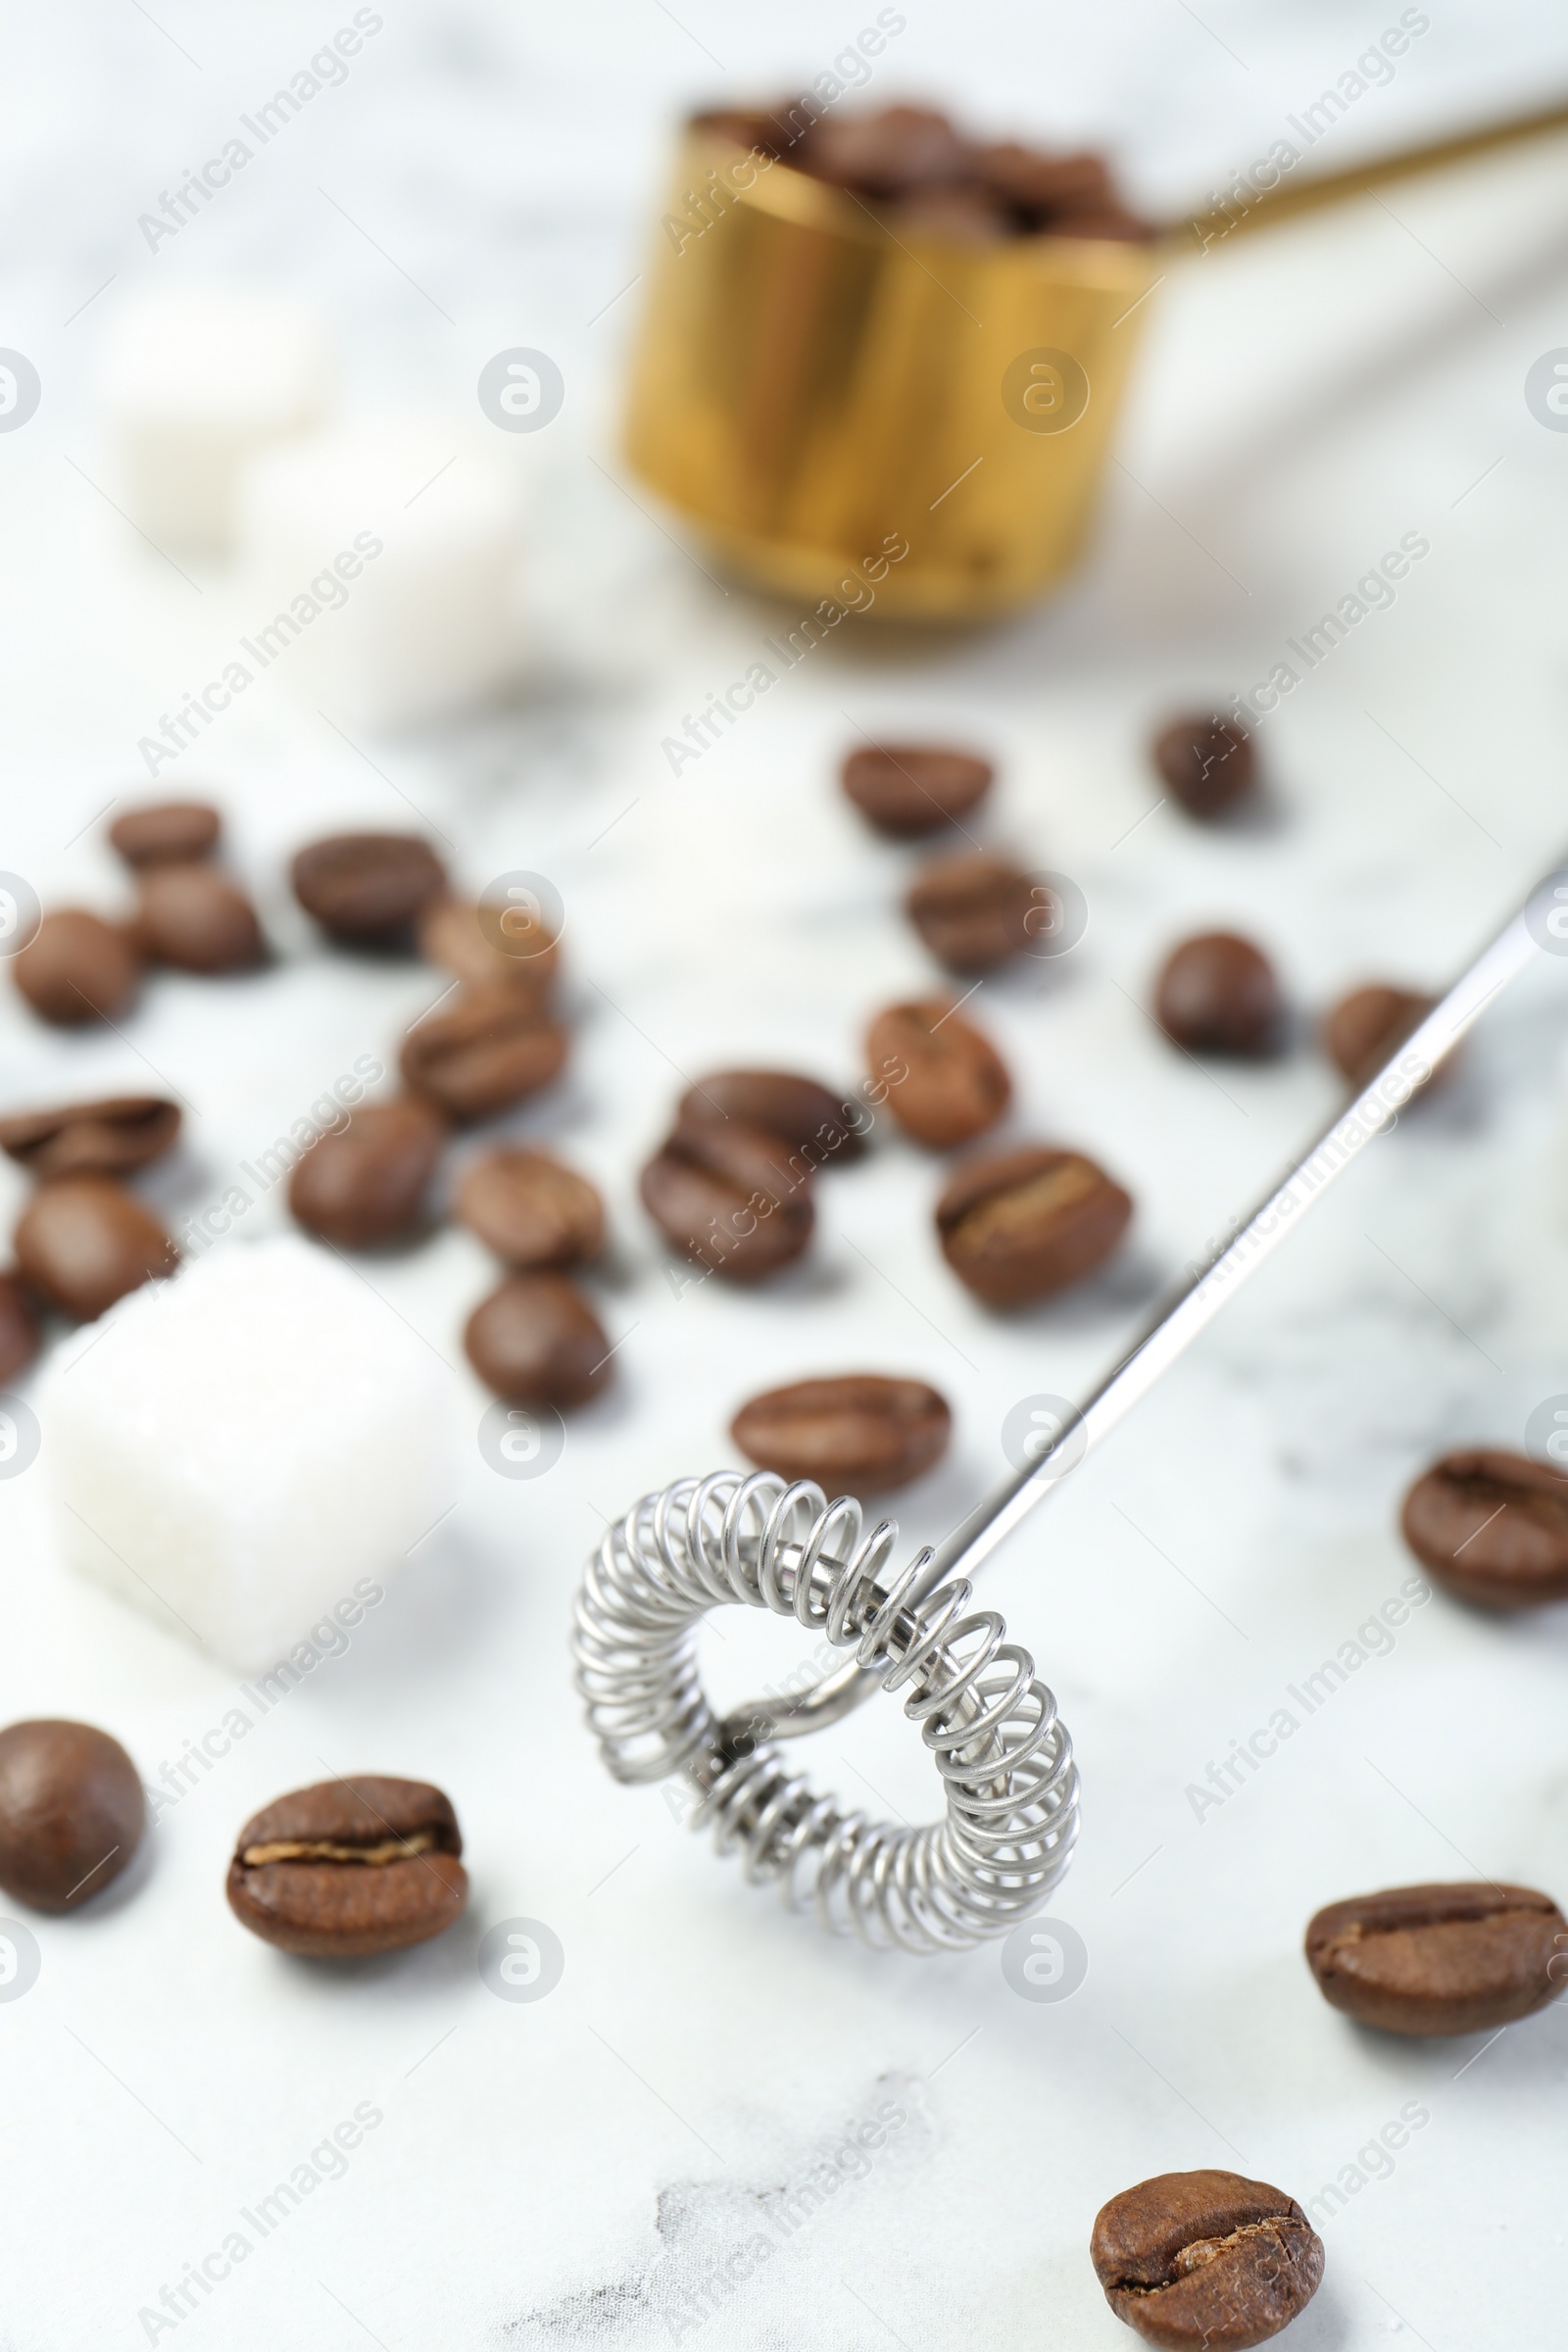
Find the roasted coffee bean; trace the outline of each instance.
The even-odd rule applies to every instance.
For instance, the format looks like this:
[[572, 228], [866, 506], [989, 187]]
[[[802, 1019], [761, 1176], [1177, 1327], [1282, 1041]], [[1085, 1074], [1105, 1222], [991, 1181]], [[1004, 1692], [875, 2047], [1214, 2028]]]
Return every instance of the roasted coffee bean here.
[[1345, 1077], [1357, 1089], [1364, 1086], [1432, 1011], [1436, 999], [1384, 984], [1370, 984], [1347, 995], [1326, 1015], [1321, 1033], [1325, 1050]]
[[1007, 1069], [988, 1040], [956, 1011], [951, 1000], [929, 999], [891, 1006], [873, 1020], [865, 1044], [872, 1077], [887, 1084], [886, 1106], [899, 1125], [918, 1142], [943, 1150], [967, 1142], [994, 1124], [1005, 1112], [1012, 1095]]
[[14, 1274], [0, 1274], [0, 1389], [5, 1388], [32, 1360], [39, 1343], [38, 1322], [26, 1291]]
[[[494, 909], [444, 896], [433, 901], [419, 915], [416, 933], [419, 956], [472, 985], [501, 982], [545, 1004], [552, 992], [560, 963], [559, 944], [541, 932], [535, 937], [525, 928], [517, 939], [501, 939]], [[501, 911], [515, 921], [518, 910], [511, 908]]]
[[1152, 750], [1152, 762], [1163, 784], [1189, 813], [1203, 820], [1217, 816], [1250, 795], [1256, 785], [1256, 761], [1251, 737], [1226, 718], [1212, 714], [1184, 715], [1167, 724], [1155, 738]]
[[1568, 1480], [1551, 1465], [1505, 1449], [1484, 1447], [1455, 1450], [1435, 1463], [1408, 1489], [1401, 1514], [1401, 1531], [1410, 1549], [1442, 1586], [1461, 1598], [1491, 1609], [1522, 1608], [1568, 1597]]
[[118, 1877], [132, 1858], [144, 1830], [144, 1795], [135, 1766], [122, 1744], [101, 1730], [74, 1721], [45, 1719], [17, 1722], [0, 1732], [0, 1889], [37, 1909], [57, 1913], [82, 1906]]
[[261, 961], [265, 947], [254, 907], [241, 890], [215, 867], [193, 861], [153, 865], [142, 874], [135, 929], [140, 948], [148, 959], [193, 973], [215, 974], [252, 968]]
[[644, 1204], [666, 1238], [711, 1270], [731, 1280], [746, 1282], [765, 1278], [799, 1255], [808, 1245], [814, 1220], [809, 1175], [791, 1172], [783, 1140], [771, 1132], [734, 1120], [727, 1127], [680, 1124], [642, 1172], [639, 1188]]
[[790, 1480], [812, 1480], [828, 1494], [878, 1493], [905, 1485], [932, 1466], [947, 1451], [953, 1416], [945, 1399], [935, 1389], [913, 1380], [860, 1374], [803, 1381], [751, 1398], [736, 1415], [729, 1434], [748, 1459]]
[[1180, 2352], [1240, 2352], [1278, 2333], [1308, 2304], [1323, 2277], [1325, 2250], [1298, 2202], [1270, 2185], [1221, 2170], [1160, 2175], [1120, 2193], [1102, 2208], [1093, 2228], [1090, 2258], [1114, 2313], [1152, 2344]]
[[1451, 2035], [1499, 2030], [1555, 2000], [1568, 1977], [1568, 1921], [1552, 1898], [1530, 1888], [1488, 1883], [1421, 1886], [1390, 1889], [1330, 1904], [1315, 1914], [1306, 1931], [1305, 1954], [1318, 1987], [1330, 2004], [1367, 2026], [1405, 2035]]
[[482, 1301], [469, 1318], [464, 1337], [465, 1349], [476, 1373], [496, 1394], [511, 1402], [539, 1406], [570, 1407], [588, 1401], [608, 1385], [613, 1375], [612, 1348], [596, 1315], [568, 1278], [556, 1272], [514, 1274]]
[[596, 1258], [605, 1244], [605, 1219], [601, 1197], [588, 1179], [545, 1153], [525, 1149], [505, 1149], [488, 1153], [466, 1168], [455, 1193], [455, 1215], [513, 1268], [519, 1271], [563, 1269]]
[[700, 112], [690, 119], [690, 127], [748, 150], [759, 152], [776, 161], [784, 154], [789, 142], [789, 133], [774, 118], [760, 110], [721, 108]]
[[697, 1081], [679, 1101], [677, 1126], [724, 1128], [733, 1120], [777, 1136], [809, 1166], [846, 1163], [859, 1155], [863, 1141], [858, 1129], [869, 1123], [864, 1108], [855, 1098], [836, 1095], [815, 1080], [793, 1073], [752, 1070], [729, 1070], [710, 1073]]
[[389, 1102], [366, 1103], [354, 1110], [343, 1128], [325, 1133], [308, 1149], [291, 1173], [288, 1197], [290, 1210], [300, 1224], [335, 1246], [347, 1249], [370, 1248], [406, 1238], [421, 1221], [426, 1193], [446, 1139], [447, 1129], [437, 1113], [421, 1101], [406, 1097]]
[[406, 944], [416, 918], [445, 888], [445, 868], [423, 838], [399, 834], [353, 833], [330, 837], [307, 846], [292, 859], [291, 880], [298, 902], [335, 939], [350, 946], [396, 947]]
[[897, 196], [921, 188], [961, 180], [969, 167], [969, 149], [947, 116], [935, 110], [897, 104], [877, 111], [821, 118], [812, 124], [797, 151], [800, 168], [819, 178], [873, 196]]
[[930, 952], [946, 968], [961, 975], [983, 974], [997, 968], [1029, 943], [1026, 921], [1037, 906], [1029, 877], [1004, 858], [981, 854], [943, 858], [921, 870], [906, 897], [906, 911]]
[[220, 811], [209, 805], [191, 801], [145, 805], [128, 810], [110, 825], [108, 838], [118, 855], [133, 868], [197, 860], [211, 854], [217, 846], [220, 829]]
[[964, 1285], [990, 1305], [1008, 1308], [1048, 1297], [1087, 1277], [1108, 1256], [1122, 1237], [1133, 1210], [1132, 1199], [1087, 1156], [1069, 1151], [1033, 1146], [970, 1163], [956, 1174], [940, 1199], [935, 1216], [944, 1254]]
[[153, 1213], [123, 1186], [105, 1174], [67, 1175], [41, 1186], [22, 1213], [13, 1238], [18, 1266], [26, 1281], [54, 1306], [76, 1319], [89, 1322], [143, 1282], [174, 1273], [178, 1255], [172, 1241]]
[[466, 1907], [468, 1880], [460, 1860], [463, 1842], [451, 1802], [438, 1788], [385, 1776], [363, 1775], [308, 1787], [279, 1798], [259, 1812], [242, 1828], [226, 1881], [227, 1900], [239, 1921], [258, 1936], [290, 1952], [313, 1957], [350, 1959], [390, 1952], [427, 1940], [451, 1927]]
[[877, 831], [900, 839], [926, 834], [967, 814], [983, 798], [994, 778], [993, 764], [977, 755], [939, 746], [897, 744], [859, 748], [846, 758], [842, 770], [843, 791]]
[[181, 1114], [177, 1104], [156, 1097], [106, 1099], [0, 1118], [0, 1149], [35, 1177], [42, 1179], [76, 1173], [123, 1173], [146, 1164], [172, 1146], [179, 1130]]
[[1275, 973], [1266, 956], [1247, 939], [1217, 932], [1192, 938], [1174, 949], [1159, 976], [1155, 994], [1155, 1017], [1171, 1040], [1191, 1053], [1258, 1058], [1277, 1053], [1283, 1041], [1286, 1008]]
[[959, 185], [916, 190], [886, 205], [884, 217], [895, 222], [902, 235], [922, 235], [940, 242], [963, 245], [986, 245], [1004, 241], [1015, 233], [1014, 219], [1009, 209], [988, 190], [979, 186]]
[[1102, 156], [1087, 152], [1050, 156], [1009, 141], [976, 148], [973, 161], [983, 182], [1021, 213], [1042, 223], [1065, 214], [1097, 214], [1115, 209], [1116, 199], [1108, 168]]
[[139, 989], [143, 960], [126, 932], [84, 909], [68, 908], [45, 914], [34, 937], [13, 958], [12, 967], [16, 985], [39, 1016], [57, 1025], [74, 1026], [99, 1018], [116, 1019], [127, 1009]]
[[460, 1124], [486, 1118], [515, 1104], [558, 1076], [566, 1056], [568, 1037], [525, 995], [498, 982], [468, 988], [447, 1008], [424, 1016], [408, 1034], [399, 1060], [405, 1083]]

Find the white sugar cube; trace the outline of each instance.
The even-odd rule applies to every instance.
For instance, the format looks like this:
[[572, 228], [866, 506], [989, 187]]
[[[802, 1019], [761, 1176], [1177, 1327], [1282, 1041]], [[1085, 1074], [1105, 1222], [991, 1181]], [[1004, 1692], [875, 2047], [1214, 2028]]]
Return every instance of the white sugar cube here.
[[520, 667], [523, 478], [518, 454], [494, 427], [445, 417], [396, 417], [363, 421], [271, 450], [248, 466], [240, 491], [242, 556], [256, 625], [240, 644], [293, 692], [336, 720], [378, 727], [416, 722], [482, 700], [514, 679]]
[[300, 1237], [222, 1245], [165, 1283], [130, 1293], [52, 1366], [38, 1404], [62, 1547], [71, 1564], [250, 1674], [269, 1668], [341, 1603], [351, 1610], [361, 1580], [382, 1581], [451, 1504], [449, 1377], [439, 1358], [365, 1282]]
[[325, 327], [314, 307], [291, 297], [228, 291], [145, 292], [122, 306], [108, 337], [100, 386], [120, 487], [132, 519], [155, 541], [213, 551], [226, 548], [234, 532], [236, 487], [241, 469], [259, 449], [318, 424], [324, 409], [331, 370]]

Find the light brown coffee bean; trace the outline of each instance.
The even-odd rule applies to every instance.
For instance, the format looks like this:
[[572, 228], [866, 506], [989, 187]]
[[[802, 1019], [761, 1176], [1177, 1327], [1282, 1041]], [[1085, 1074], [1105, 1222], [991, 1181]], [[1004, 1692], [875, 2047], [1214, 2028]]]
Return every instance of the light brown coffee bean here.
[[943, 1252], [961, 1281], [989, 1305], [1012, 1308], [1054, 1294], [1093, 1273], [1116, 1248], [1132, 1215], [1132, 1198], [1086, 1155], [1061, 1149], [1031, 1147], [969, 1163], [954, 1177], [939, 1200], [936, 1215]]
[[973, 810], [988, 791], [995, 773], [992, 763], [980, 756], [942, 746], [898, 744], [859, 747], [845, 759], [840, 776], [845, 794], [877, 831], [895, 838], [913, 838], [936, 830]]
[[173, 1274], [179, 1256], [168, 1233], [148, 1208], [121, 1184], [105, 1174], [67, 1175], [41, 1186], [22, 1213], [13, 1238], [18, 1266], [26, 1281], [56, 1308], [81, 1321], [94, 1320], [118, 1299], [147, 1281]]
[[423, 838], [401, 834], [352, 833], [325, 838], [301, 850], [292, 861], [291, 880], [298, 902], [337, 942], [356, 947], [396, 948], [409, 944], [416, 916], [445, 890], [445, 868]]
[[26, 1290], [13, 1273], [0, 1273], [0, 1388], [5, 1388], [31, 1360], [36, 1352], [40, 1337], [37, 1317]]
[[731, 1424], [731, 1439], [750, 1460], [790, 1480], [812, 1480], [831, 1497], [846, 1492], [858, 1495], [899, 1488], [928, 1470], [946, 1451], [953, 1422], [950, 1407], [937, 1390], [917, 1381], [868, 1374], [809, 1379], [760, 1395], [744, 1404]]
[[378, 1775], [360, 1775], [304, 1788], [262, 1808], [240, 1832], [224, 1891], [240, 1923], [260, 1937], [293, 1954], [346, 1960], [394, 1951], [427, 1940], [451, 1927], [466, 1907], [468, 1880], [460, 1859], [464, 1844], [451, 1802], [440, 1789], [425, 1784]]
[[83, 1172], [122, 1174], [146, 1164], [171, 1147], [178, 1133], [181, 1115], [178, 1105], [162, 1098], [109, 1098], [0, 1118], [0, 1149], [39, 1180]]
[[124, 931], [84, 909], [67, 908], [44, 914], [34, 937], [12, 958], [12, 970], [17, 987], [38, 1015], [56, 1025], [76, 1026], [98, 1018], [117, 1019], [128, 1009], [142, 982], [142, 957]]
[[56, 1914], [84, 1905], [122, 1873], [136, 1851], [146, 1820], [143, 1791], [134, 1764], [121, 1743], [97, 1728], [72, 1721], [43, 1719], [15, 1723], [0, 1731], [0, 1889], [37, 1909]]
[[587, 1178], [541, 1152], [509, 1148], [491, 1152], [467, 1166], [457, 1185], [454, 1214], [516, 1271], [557, 1270], [578, 1265], [599, 1255], [605, 1242], [605, 1219], [601, 1197]]
[[[1385, 984], [1369, 984], [1341, 998], [1325, 1017], [1322, 1029], [1323, 1047], [1344, 1076], [1357, 1089], [1363, 1088], [1433, 1009], [1436, 999]], [[1445, 1076], [1450, 1064], [1445, 1061], [1437, 1075]]]
[[1451, 2035], [1498, 2030], [1543, 2008], [1557, 1997], [1568, 1975], [1568, 1921], [1552, 1898], [1530, 1888], [1489, 1883], [1422, 1886], [1389, 1889], [1329, 1904], [1313, 1917], [1306, 1932], [1305, 1954], [1318, 1987], [1330, 2004], [1367, 2026], [1402, 2035]]
[[722, 1128], [734, 1121], [768, 1132], [782, 1139], [792, 1154], [804, 1155], [805, 1165], [845, 1164], [858, 1156], [863, 1145], [858, 1129], [867, 1122], [863, 1105], [852, 1095], [839, 1095], [813, 1079], [794, 1073], [762, 1070], [728, 1070], [707, 1073], [682, 1096], [676, 1112], [679, 1127]]
[[962, 179], [969, 167], [969, 148], [948, 117], [937, 110], [898, 104], [878, 110], [817, 118], [794, 156], [801, 169], [819, 178], [874, 196], [895, 196]]
[[255, 910], [245, 893], [213, 866], [192, 862], [167, 862], [151, 866], [142, 872], [135, 928], [138, 944], [149, 960], [207, 976], [251, 968], [262, 960], [265, 946]]
[[1251, 943], [1234, 934], [1212, 933], [1190, 938], [1173, 951], [1158, 977], [1155, 994], [1155, 1016], [1167, 1036], [1190, 1053], [1251, 1058], [1268, 1056], [1281, 1050], [1287, 1010], [1277, 978], [1267, 957]]
[[358, 1106], [341, 1129], [327, 1132], [307, 1150], [291, 1173], [288, 1196], [290, 1211], [305, 1228], [339, 1248], [356, 1250], [380, 1246], [408, 1238], [421, 1223], [427, 1191], [448, 1134], [444, 1122], [426, 1102], [405, 1097]]
[[1011, 1083], [1005, 1066], [988, 1040], [958, 1013], [952, 1000], [936, 998], [890, 1006], [873, 1020], [866, 1038], [867, 1062], [874, 1078], [887, 1084], [886, 1106], [899, 1125], [916, 1141], [945, 1151], [977, 1137], [1004, 1115], [1011, 1100]]
[[558, 1273], [530, 1273], [512, 1276], [475, 1308], [465, 1330], [465, 1350], [482, 1381], [507, 1401], [526, 1405], [567, 1407], [583, 1403], [603, 1390], [612, 1377], [612, 1348], [597, 1317], [570, 1281]]
[[1493, 1609], [1523, 1608], [1568, 1597], [1568, 1481], [1553, 1466], [1504, 1448], [1479, 1447], [1456, 1450], [1437, 1461], [1410, 1487], [1403, 1503], [1400, 1525], [1406, 1544], [1438, 1583], [1462, 1599]]
[[1298, 2202], [1268, 2184], [1219, 2170], [1158, 2175], [1111, 2198], [1096, 2216], [1090, 2255], [1111, 2310], [1148, 2341], [1172, 2352], [1242, 2352], [1270, 2338], [1290, 2324], [1310, 2301], [1324, 2276], [1324, 2248]]
[[1038, 906], [1029, 877], [1004, 858], [981, 854], [945, 858], [922, 869], [906, 896], [906, 911], [931, 954], [949, 970], [966, 976], [984, 974], [1002, 965], [1030, 942], [1026, 924]]
[[[445, 895], [431, 902], [419, 915], [416, 927], [417, 952], [427, 961], [473, 985], [499, 982], [530, 996], [542, 1005], [549, 1002], [560, 968], [559, 942], [525, 926], [517, 938], [498, 941], [494, 911]], [[505, 909], [515, 922], [518, 910]]]
[[736, 1120], [726, 1127], [678, 1126], [641, 1174], [640, 1191], [645, 1207], [670, 1243], [728, 1280], [747, 1282], [766, 1278], [801, 1254], [808, 1243], [814, 1219], [809, 1173], [791, 1172], [783, 1138]]
[[1212, 712], [1177, 717], [1161, 730], [1152, 746], [1152, 762], [1163, 784], [1189, 813], [1203, 820], [1218, 816], [1251, 795], [1256, 785], [1256, 762], [1252, 739], [1233, 722]]
[[527, 1098], [559, 1075], [567, 1054], [568, 1037], [525, 995], [503, 984], [491, 983], [467, 988], [453, 1004], [420, 1019], [408, 1034], [400, 1055], [400, 1071], [411, 1090], [431, 1100], [448, 1117], [463, 1124], [490, 1117]]
[[109, 827], [109, 839], [116, 852], [130, 867], [139, 868], [170, 862], [181, 863], [205, 858], [216, 849], [221, 827], [219, 810], [206, 803], [171, 802], [145, 805], [126, 810]]

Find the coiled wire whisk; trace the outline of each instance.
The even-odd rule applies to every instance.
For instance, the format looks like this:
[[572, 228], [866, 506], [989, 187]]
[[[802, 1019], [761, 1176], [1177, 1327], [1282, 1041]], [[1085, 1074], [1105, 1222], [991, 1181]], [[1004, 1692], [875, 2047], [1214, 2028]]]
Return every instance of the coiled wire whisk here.
[[[1039, 1908], [1066, 1870], [1078, 1830], [1079, 1784], [1069, 1737], [1027, 1650], [1009, 1642], [995, 1610], [968, 1611], [971, 1587], [961, 1578], [918, 1594], [927, 1550], [888, 1587], [878, 1582], [899, 1531], [886, 1520], [862, 1538], [859, 1503], [773, 1474], [723, 1471], [644, 1496], [606, 1535], [586, 1573], [573, 1615], [576, 1681], [609, 1770], [625, 1783], [683, 1774], [698, 1797], [691, 1826], [712, 1826], [718, 1851], [739, 1853], [750, 1882], [777, 1881], [789, 1908], [812, 1908], [826, 1928], [919, 1953], [962, 1949], [1003, 1935]], [[941, 1820], [915, 1829], [846, 1811], [787, 1761], [760, 1719], [740, 1733], [716, 1714], [704, 1693], [695, 1657], [699, 1620], [725, 1603], [766, 1608], [842, 1646], [903, 1700], [935, 1761], [947, 1799]]]

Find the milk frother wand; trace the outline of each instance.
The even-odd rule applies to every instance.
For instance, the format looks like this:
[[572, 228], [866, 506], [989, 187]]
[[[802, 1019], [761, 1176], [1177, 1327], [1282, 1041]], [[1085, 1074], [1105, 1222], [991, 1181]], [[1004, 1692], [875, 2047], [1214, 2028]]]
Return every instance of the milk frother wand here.
[[[1487, 1004], [1543, 949], [1568, 956], [1568, 864], [1552, 872], [1238, 1230], [1156, 1315], [1086, 1402], [1047, 1434], [1037, 1457], [946, 1539], [883, 1582], [899, 1529], [887, 1519], [863, 1535], [860, 1503], [768, 1472], [716, 1471], [643, 1496], [607, 1534], [588, 1566], [574, 1611], [575, 1679], [608, 1769], [628, 1784], [681, 1775], [692, 1797], [691, 1827], [712, 1827], [718, 1852], [739, 1852], [749, 1882], [776, 1881], [790, 1908], [811, 1904], [824, 1927], [917, 1952], [956, 1950], [1004, 1935], [1042, 1906], [1066, 1871], [1079, 1828], [1079, 1784], [1069, 1737], [1029, 1651], [1010, 1640], [997, 1611], [971, 1609], [968, 1576], [1107, 1435], [1450, 1053]], [[936, 1764], [946, 1798], [942, 1819], [919, 1827], [876, 1821], [821, 1792], [780, 1753], [780, 1743], [840, 1720], [878, 1689], [900, 1692]], [[850, 1653], [844, 1666], [791, 1702], [760, 1701], [719, 1717], [705, 1694], [696, 1664], [697, 1628], [707, 1611], [729, 1603], [770, 1609]]]

